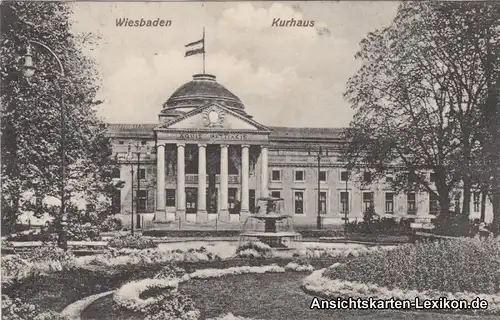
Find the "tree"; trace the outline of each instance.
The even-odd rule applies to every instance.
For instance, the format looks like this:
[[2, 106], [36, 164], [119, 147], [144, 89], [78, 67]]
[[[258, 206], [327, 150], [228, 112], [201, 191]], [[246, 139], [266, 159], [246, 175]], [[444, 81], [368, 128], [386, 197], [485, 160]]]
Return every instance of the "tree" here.
[[[397, 190], [424, 190], [438, 198], [442, 214], [448, 214], [450, 206], [450, 192], [461, 185], [464, 191], [463, 214], [468, 216], [473, 175], [474, 156], [483, 130], [481, 124], [482, 106], [488, 91], [485, 79], [487, 71], [481, 56], [484, 39], [474, 24], [487, 11], [498, 17], [500, 10], [498, 3], [428, 2], [408, 2], [400, 5], [396, 17], [389, 27], [370, 33], [361, 43], [361, 48], [356, 57], [365, 62], [356, 75], [349, 80], [345, 96], [356, 111], [354, 119], [346, 133], [347, 147], [343, 156], [352, 168], [357, 161], [374, 169], [376, 178], [383, 177], [391, 167], [397, 168], [392, 185]], [[433, 173], [433, 183], [428, 174]]]
[[[2, 86], [1, 96], [2, 112], [2, 218], [3, 225], [13, 226], [22, 211], [38, 207], [37, 214], [46, 211], [40, 200], [34, 203], [20, 201], [23, 195], [30, 191], [39, 200], [47, 196], [59, 197], [61, 174], [61, 127], [60, 122], [61, 100], [64, 96], [66, 127], [65, 163], [67, 167], [66, 202], [76, 193], [84, 192], [87, 199], [96, 199], [96, 193], [104, 193], [111, 180], [110, 172], [109, 143], [105, 136], [105, 126], [96, 116], [96, 107], [100, 102], [95, 100], [99, 81], [94, 62], [82, 53], [83, 46], [93, 46], [97, 38], [92, 35], [72, 35], [70, 19], [72, 13], [70, 4], [54, 2], [1, 2], [1, 64], [0, 71]], [[62, 61], [65, 68], [65, 77], [59, 76], [56, 62], [50, 54], [41, 47], [34, 47], [34, 59], [37, 65], [37, 73], [28, 80], [23, 75], [23, 58], [28, 44], [27, 40], [37, 40], [49, 46]], [[57, 221], [63, 218], [53, 213]]]

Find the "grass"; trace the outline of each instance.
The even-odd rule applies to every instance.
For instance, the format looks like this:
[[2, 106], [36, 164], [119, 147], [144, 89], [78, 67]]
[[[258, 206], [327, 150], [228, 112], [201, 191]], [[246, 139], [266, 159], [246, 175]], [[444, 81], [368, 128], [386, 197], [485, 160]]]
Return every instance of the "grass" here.
[[350, 260], [345, 264], [326, 272], [327, 277], [357, 282], [377, 284], [391, 289], [396, 288], [424, 291], [429, 290], [434, 290], [450, 292], [469, 292], [495, 294], [500, 292], [500, 240], [490, 240], [482, 242], [474, 239], [456, 239], [403, 245], [389, 251], [382, 251]]
[[[463, 315], [456, 315], [387, 311], [355, 310], [310, 310], [311, 297], [299, 289], [300, 283], [304, 276], [304, 273], [287, 272], [282, 274], [250, 274], [203, 280], [193, 280], [181, 285], [180, 291], [190, 296], [201, 313], [201, 319], [207, 319], [231, 312], [236, 315], [250, 317], [255, 319], [278, 320], [293, 320], [314, 319], [321, 320], [344, 319], [349, 320], [366, 319], [371, 320], [394, 319], [417, 320], [448, 320], [492, 319], [496, 317], [474, 317]], [[142, 320], [141, 315], [124, 311], [114, 311], [112, 307], [114, 303], [111, 296], [97, 301], [86, 309], [81, 320], [117, 319], [124, 320]]]
[[[116, 289], [129, 281], [153, 277], [167, 264], [166, 263], [146, 266], [140, 265], [105, 268], [97, 267], [93, 270], [81, 269], [68, 270], [42, 275], [29, 277], [11, 285], [2, 287], [2, 293], [31, 303], [38, 306], [42, 311], [49, 310], [60, 312], [68, 305], [87, 296]], [[212, 268], [226, 268], [245, 265], [260, 265], [278, 263], [283, 266], [287, 264], [288, 260], [271, 259], [267, 260], [231, 260], [190, 263], [178, 263], [189, 273], [197, 269]], [[334, 260], [326, 260], [317, 263], [321, 268], [332, 264]]]

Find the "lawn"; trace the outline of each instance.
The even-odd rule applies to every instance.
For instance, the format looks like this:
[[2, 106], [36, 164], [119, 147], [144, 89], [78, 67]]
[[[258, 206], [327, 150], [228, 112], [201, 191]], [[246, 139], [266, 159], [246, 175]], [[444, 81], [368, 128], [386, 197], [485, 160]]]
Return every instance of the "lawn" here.
[[[268, 320], [293, 320], [316, 319], [321, 320], [344, 319], [366, 319], [371, 320], [394, 319], [417, 320], [455, 320], [478, 319], [497, 319], [497, 317], [474, 317], [462, 315], [453, 315], [429, 313], [398, 312], [392, 311], [330, 310], [309, 310], [312, 296], [306, 294], [300, 288], [300, 284], [305, 275], [304, 273], [287, 272], [275, 274], [250, 274], [203, 280], [193, 280], [181, 285], [180, 291], [190, 296], [200, 311], [203, 319], [216, 317], [230, 312], [235, 315]], [[112, 306], [115, 304], [110, 296], [97, 301], [86, 309], [82, 316], [82, 320], [118, 319], [123, 320], [142, 320], [141, 315], [125, 311], [114, 311]]]

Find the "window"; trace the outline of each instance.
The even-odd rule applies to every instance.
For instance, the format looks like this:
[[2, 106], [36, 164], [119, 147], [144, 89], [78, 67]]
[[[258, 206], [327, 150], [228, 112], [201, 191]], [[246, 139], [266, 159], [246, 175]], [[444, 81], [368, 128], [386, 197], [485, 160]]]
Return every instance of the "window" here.
[[279, 191], [273, 190], [275, 191], [271, 191], [271, 197], [277, 198], [281, 198], [281, 191]]
[[296, 170], [294, 175], [295, 181], [304, 181], [305, 179], [305, 171], [303, 170]]
[[372, 178], [371, 173], [369, 172], [364, 172], [363, 175], [363, 181], [366, 182], [371, 182]]
[[372, 208], [374, 200], [374, 196], [373, 192], [363, 192], [363, 206], [365, 213], [371, 206]]
[[392, 170], [387, 170], [386, 173], [386, 178], [385, 176], [386, 182], [386, 183], [390, 183], [389, 184], [393, 182], [394, 180], [394, 171]]
[[145, 179], [146, 177], [146, 169], [140, 169], [139, 172], [139, 179]]
[[120, 168], [113, 168], [112, 173], [112, 178], [120, 178]]
[[197, 212], [198, 188], [185, 188], [186, 200], [186, 213], [195, 213]]
[[455, 196], [454, 201], [454, 208], [456, 214], [460, 213], [460, 204], [461, 194], [459, 193], [458, 192]]
[[174, 207], [176, 206], [175, 189], [166, 189], [166, 206], [169, 207]]
[[320, 214], [326, 214], [327, 210], [327, 205], [326, 207], [327, 201], [327, 192], [325, 191], [320, 191], [319, 196], [319, 202], [320, 210]]
[[112, 209], [113, 214], [117, 214], [121, 212], [121, 190], [114, 190], [113, 193], [111, 201]]
[[429, 196], [429, 212], [431, 215], [435, 215], [437, 214], [439, 210], [439, 206], [437, 197], [434, 193], [430, 193]]
[[294, 210], [295, 214], [303, 214], [304, 212], [304, 200], [303, 195], [304, 197], [304, 192], [302, 191], [295, 191], [294, 194]]
[[345, 181], [344, 182], [348, 181], [348, 172], [346, 171], [342, 171], [341, 174], [341, 181]]
[[272, 181], [281, 181], [281, 170], [277, 169], [273, 170], [272, 169], [271, 180]]
[[394, 193], [390, 192], [386, 192], [388, 193], [385, 193], [385, 212], [388, 213], [394, 213]]
[[343, 191], [345, 192], [340, 192], [340, 198], [341, 208], [341, 212], [344, 213], [349, 212], [349, 192]]
[[474, 192], [473, 195], [473, 211], [475, 212], [479, 212], [480, 210], [480, 192]]
[[416, 197], [415, 193], [411, 192], [407, 194], [407, 213], [410, 214], [416, 214], [417, 210], [416, 209]]
[[138, 207], [137, 208], [138, 212], [146, 212], [147, 208], [147, 190], [138, 190], [136, 194], [137, 199], [137, 203]]
[[319, 180], [322, 182], [326, 182], [327, 180], [327, 174], [326, 170], [321, 170], [319, 173]]

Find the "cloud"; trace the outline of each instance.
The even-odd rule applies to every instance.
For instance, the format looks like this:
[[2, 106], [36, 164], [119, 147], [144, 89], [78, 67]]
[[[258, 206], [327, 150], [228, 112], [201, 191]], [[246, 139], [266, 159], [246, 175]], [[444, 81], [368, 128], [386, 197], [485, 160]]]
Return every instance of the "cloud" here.
[[[247, 32], [257, 31], [264, 32], [263, 35], [273, 37], [277, 35], [295, 38], [299, 40], [314, 39], [318, 36], [317, 29], [327, 30], [325, 23], [309, 18], [304, 17], [302, 13], [290, 6], [277, 3], [272, 4], [269, 8], [257, 7], [250, 3], [244, 3], [228, 9], [223, 12], [219, 23], [219, 27], [226, 28], [232, 28], [236, 32], [243, 30]], [[290, 20], [288, 19], [314, 21], [317, 27], [272, 27], [273, 19]]]
[[[248, 112], [265, 125], [338, 127], [348, 125], [353, 112], [342, 96], [347, 79], [360, 67], [353, 57], [363, 36], [391, 20], [392, 13], [382, 14], [388, 5], [372, 5], [368, 2], [362, 4], [313, 2], [296, 5], [288, 3], [119, 3], [87, 3], [77, 2], [75, 6], [75, 32], [99, 32], [104, 40], [92, 53], [95, 58], [103, 80], [103, 85], [98, 97], [106, 102], [101, 107], [101, 114], [108, 122], [156, 123], [163, 104], [178, 87], [192, 79], [192, 75], [202, 71], [202, 56], [184, 57], [184, 45], [199, 38], [203, 26], [206, 31], [206, 71], [217, 76], [217, 81], [242, 99]], [[116, 28], [116, 18], [133, 19], [172, 19], [172, 28]], [[315, 28], [270, 27], [274, 18], [304, 20], [315, 20]], [[363, 18], [364, 23], [359, 23], [358, 16]]]

